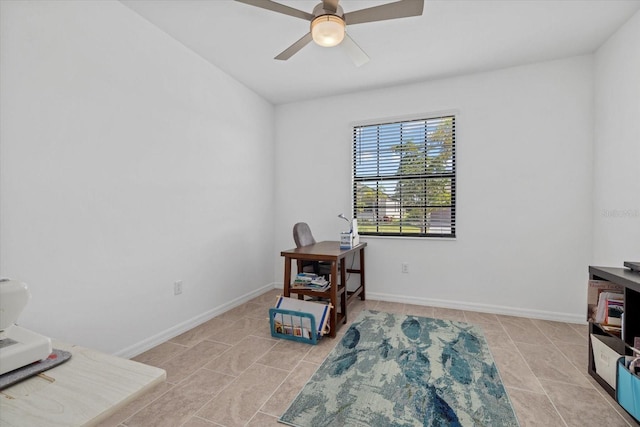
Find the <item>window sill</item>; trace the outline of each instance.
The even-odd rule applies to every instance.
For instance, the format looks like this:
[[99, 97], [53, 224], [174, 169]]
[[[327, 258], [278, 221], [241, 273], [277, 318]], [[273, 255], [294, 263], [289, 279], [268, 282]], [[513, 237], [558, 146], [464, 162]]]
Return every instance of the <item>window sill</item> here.
[[417, 240], [438, 241], [456, 241], [458, 237], [449, 238], [451, 237], [429, 237], [407, 236], [383, 236], [363, 235], [359, 235], [360, 239], [366, 239], [364, 240], [372, 239], [377, 240], [379, 239], [384, 240], [388, 239], [395, 240]]

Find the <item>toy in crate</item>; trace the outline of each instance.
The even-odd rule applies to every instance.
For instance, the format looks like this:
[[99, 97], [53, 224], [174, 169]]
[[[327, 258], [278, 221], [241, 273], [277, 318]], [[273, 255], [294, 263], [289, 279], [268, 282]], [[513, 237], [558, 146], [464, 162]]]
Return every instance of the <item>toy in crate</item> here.
[[312, 344], [316, 344], [318, 339], [329, 332], [329, 315], [332, 308], [331, 304], [325, 304], [279, 296], [275, 307], [269, 310], [270, 327], [272, 336]]

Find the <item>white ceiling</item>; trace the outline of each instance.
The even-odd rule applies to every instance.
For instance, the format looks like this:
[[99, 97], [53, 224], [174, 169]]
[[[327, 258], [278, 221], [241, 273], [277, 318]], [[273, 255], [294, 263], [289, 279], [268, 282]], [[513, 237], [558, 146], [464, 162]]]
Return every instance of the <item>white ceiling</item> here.
[[[640, 8], [640, 0], [425, 0], [423, 16], [349, 26], [346, 30], [371, 58], [370, 62], [358, 69], [340, 47], [323, 48], [311, 43], [287, 61], [276, 61], [274, 57], [309, 31], [309, 22], [230, 0], [119, 0], [124, 4], [201, 56], [273, 103], [278, 104], [330, 95], [490, 70], [590, 53], [594, 51]], [[385, 0], [340, 0], [345, 13], [389, 2]], [[279, 0], [283, 4], [310, 12], [320, 0]]]

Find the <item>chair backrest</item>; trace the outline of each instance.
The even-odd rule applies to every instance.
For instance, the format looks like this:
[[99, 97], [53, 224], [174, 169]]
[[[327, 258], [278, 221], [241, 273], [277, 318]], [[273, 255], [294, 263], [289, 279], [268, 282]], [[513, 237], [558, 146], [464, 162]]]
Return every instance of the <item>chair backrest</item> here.
[[316, 242], [307, 223], [299, 222], [294, 225], [293, 230], [293, 234], [294, 240], [296, 244], [296, 247], [300, 247], [315, 244]]

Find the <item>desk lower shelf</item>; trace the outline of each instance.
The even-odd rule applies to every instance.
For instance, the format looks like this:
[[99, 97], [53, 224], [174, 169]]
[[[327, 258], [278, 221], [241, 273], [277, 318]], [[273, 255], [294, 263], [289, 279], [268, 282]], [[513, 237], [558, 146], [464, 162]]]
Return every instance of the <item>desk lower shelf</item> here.
[[[292, 287], [289, 288], [290, 293], [294, 293], [300, 295], [316, 297], [329, 299], [331, 296], [331, 290], [322, 291], [318, 291], [309, 289], [299, 289]], [[345, 285], [339, 285], [337, 291], [338, 298], [345, 292]]]
[[[364, 286], [360, 286], [353, 291], [348, 291], [344, 285], [338, 285], [337, 295], [338, 299], [342, 298], [346, 293], [346, 306], [350, 305], [357, 297], [361, 296], [364, 290]], [[331, 294], [330, 290], [320, 292], [312, 290], [290, 288], [290, 293], [298, 295], [325, 299], [329, 300], [331, 298]], [[337, 304], [334, 308], [336, 311], [337, 319], [337, 323], [346, 323], [346, 316], [340, 309], [342, 304]]]

